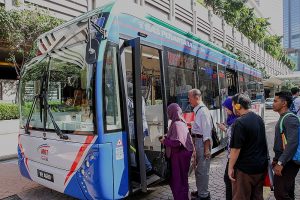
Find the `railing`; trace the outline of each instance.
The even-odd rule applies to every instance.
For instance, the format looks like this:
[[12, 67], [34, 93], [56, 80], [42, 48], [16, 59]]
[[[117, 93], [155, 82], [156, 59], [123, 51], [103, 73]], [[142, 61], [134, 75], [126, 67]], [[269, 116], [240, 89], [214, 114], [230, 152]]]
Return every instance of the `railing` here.
[[278, 75], [291, 73], [287, 66], [275, 59], [256, 44], [251, 41], [241, 33], [237, 31], [222, 19], [215, 15], [210, 10], [195, 2], [195, 0], [184, 0], [186, 1], [178, 0], [126, 0], [132, 2], [133, 2], [143, 7], [146, 12], [151, 14], [160, 19], [167, 20], [173, 25], [179, 27], [185, 31], [195, 34], [202, 39], [224, 48], [229, 45], [231, 47], [235, 50], [239, 50], [249, 59], [256, 62], [259, 67], [265, 68], [266, 72], [271, 75]]

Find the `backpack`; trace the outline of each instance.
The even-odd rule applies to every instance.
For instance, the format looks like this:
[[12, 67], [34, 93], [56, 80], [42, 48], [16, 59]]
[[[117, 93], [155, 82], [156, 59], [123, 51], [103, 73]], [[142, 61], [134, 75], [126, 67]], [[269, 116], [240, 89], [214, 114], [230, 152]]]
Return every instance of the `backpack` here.
[[293, 101], [289, 109], [293, 114], [297, 115], [297, 114], [300, 109], [299, 107], [296, 111], [296, 109], [294, 101], [299, 97], [293, 97]]
[[[285, 136], [283, 132], [283, 121], [285, 117], [289, 115], [293, 115], [297, 117], [297, 120], [298, 118], [300, 123], [300, 118], [296, 115], [292, 113], [288, 113], [284, 115], [280, 122], [280, 133], [282, 137], [283, 146], [285, 147], [287, 144], [287, 142]], [[299, 124], [298, 131], [298, 146], [295, 154], [292, 159], [293, 159], [293, 160], [296, 164], [300, 165], [300, 126]]]

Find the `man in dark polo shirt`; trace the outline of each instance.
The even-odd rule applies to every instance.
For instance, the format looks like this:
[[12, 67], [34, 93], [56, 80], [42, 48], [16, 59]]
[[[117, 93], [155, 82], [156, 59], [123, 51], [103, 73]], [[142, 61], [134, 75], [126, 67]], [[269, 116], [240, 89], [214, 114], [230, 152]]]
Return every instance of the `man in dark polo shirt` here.
[[[295, 178], [299, 170], [299, 165], [296, 164], [292, 159], [294, 155], [297, 150], [298, 144], [298, 135], [299, 119], [289, 111], [289, 108], [292, 103], [292, 97], [291, 93], [287, 92], [279, 92], [275, 94], [273, 106], [274, 111], [280, 113], [280, 118], [277, 123], [275, 129], [274, 148], [273, 148], [275, 155], [273, 159], [274, 180], [274, 195], [277, 200], [284, 200], [295, 199], [295, 193], [294, 195], [295, 185]], [[282, 121], [283, 135], [280, 130], [280, 123]], [[283, 145], [283, 136], [286, 138], [286, 142]]]
[[229, 177], [232, 182], [233, 196], [233, 200], [263, 200], [263, 189], [264, 173], [267, 169], [268, 160], [265, 130], [265, 126], [262, 118], [253, 112], [250, 111], [251, 101], [249, 97], [243, 94], [237, 94], [232, 98], [234, 113], [240, 117], [235, 122], [232, 127], [231, 149], [228, 172]]

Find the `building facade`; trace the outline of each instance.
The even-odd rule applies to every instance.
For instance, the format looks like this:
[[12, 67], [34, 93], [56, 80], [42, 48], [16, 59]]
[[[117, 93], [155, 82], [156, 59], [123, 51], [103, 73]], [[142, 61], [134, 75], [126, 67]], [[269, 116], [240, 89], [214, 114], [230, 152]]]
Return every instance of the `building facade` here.
[[[290, 70], [282, 63], [275, 59], [262, 49], [259, 45], [252, 42], [246, 37], [210, 11], [199, 4], [194, 0], [126, 0], [138, 4], [143, 12], [150, 13], [162, 20], [167, 19], [171, 20], [173, 25], [178, 26], [185, 31], [198, 36], [202, 39], [208, 41], [213, 45], [225, 48], [227, 46], [240, 51], [249, 59], [258, 63], [258, 66], [264, 68], [269, 75], [289, 74]], [[108, 0], [62, 0], [58, 1], [50, 0], [18, 0], [18, 5], [24, 5], [24, 3], [30, 3], [49, 10], [51, 14], [61, 19], [68, 20], [85, 12], [93, 8], [98, 6], [98, 3], [102, 3]], [[5, 6], [6, 9], [10, 9], [17, 8], [15, 4], [16, 0], [0, 0], [0, 5]], [[10, 63], [0, 62], [0, 72], [3, 64], [6, 64], [5, 68], [8, 69], [13, 70], [13, 66], [8, 64]], [[256, 1], [252, 0], [254, 8], [258, 8]], [[0, 46], [0, 52], [2, 51]]]
[[[67, 21], [75, 17], [80, 15], [88, 10], [88, 4], [90, 0], [61, 0], [57, 1], [49, 0], [0, 0], [0, 6], [4, 6], [6, 10], [15, 9], [26, 9], [26, 4], [30, 4], [35, 5], [48, 10], [50, 14], [56, 17]], [[14, 102], [16, 97], [16, 87], [17, 89], [16, 73], [14, 67], [12, 63], [7, 62], [7, 58], [9, 57], [7, 48], [5, 48], [5, 42], [0, 40], [0, 102]]]
[[283, 0], [283, 14], [284, 20], [283, 18], [284, 36], [283, 42], [285, 48], [288, 49], [288, 52], [290, 56], [293, 60], [297, 61], [297, 70], [300, 71], [300, 61], [299, 63], [300, 57], [300, 11], [299, 13], [300, 7], [300, 0]]
[[0, 4], [4, 5], [7, 10], [12, 9], [17, 7], [23, 8], [25, 3], [26, 4], [31, 4], [39, 6], [39, 7], [47, 9], [52, 15], [64, 20], [69, 20], [87, 11], [88, 7], [87, 4], [87, 0], [58, 0], [60, 1], [47, 0], [0, 0]]

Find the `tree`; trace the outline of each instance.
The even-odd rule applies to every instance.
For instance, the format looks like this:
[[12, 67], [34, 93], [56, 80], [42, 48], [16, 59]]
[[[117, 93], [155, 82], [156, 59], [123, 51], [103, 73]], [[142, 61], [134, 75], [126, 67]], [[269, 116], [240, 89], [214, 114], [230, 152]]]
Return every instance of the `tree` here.
[[206, 6], [211, 8], [212, 9], [214, 14], [221, 16], [223, 15], [224, 11], [224, 2], [225, 4], [224, 0], [203, 0], [204, 5], [206, 5]]
[[225, 12], [224, 13], [224, 18], [227, 23], [235, 27], [237, 27], [239, 23], [240, 11], [244, 6], [244, 2], [241, 0], [227, 0], [226, 2], [225, 0], [224, 8]]
[[285, 91], [290, 92], [291, 90], [291, 88], [295, 87], [294, 83], [290, 80], [286, 80], [281, 88], [282, 91]]
[[[212, 8], [213, 12], [218, 15], [224, 18], [226, 22], [234, 27], [241, 32], [253, 42], [262, 44], [263, 49], [276, 59], [283, 62], [287, 67], [293, 70], [295, 69], [295, 63], [290, 59], [287, 56], [281, 45], [281, 41], [282, 37], [275, 35], [268, 35], [267, 31], [270, 25], [270, 24], [267, 18], [260, 18], [256, 17], [253, 8], [248, 8], [245, 4], [246, 0], [198, 0], [198, 2], [208, 7]], [[245, 63], [245, 58], [239, 56], [239, 60]], [[251, 63], [246, 59], [247, 63]]]
[[5, 42], [6, 46], [9, 50], [9, 55], [8, 61], [13, 62], [17, 73], [19, 75], [22, 65], [36, 55], [37, 49], [35, 42], [38, 36], [45, 32], [46, 32], [61, 24], [63, 21], [54, 17], [50, 16], [48, 11], [47, 11], [35, 6], [27, 5], [27, 10], [11, 10], [7, 11], [2, 7], [0, 7], [0, 40]]

